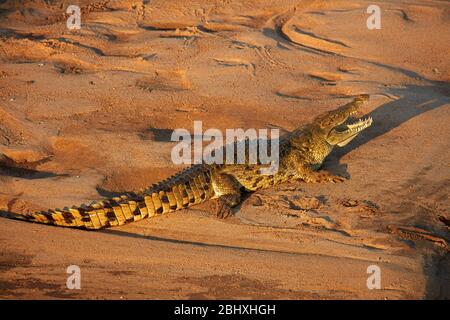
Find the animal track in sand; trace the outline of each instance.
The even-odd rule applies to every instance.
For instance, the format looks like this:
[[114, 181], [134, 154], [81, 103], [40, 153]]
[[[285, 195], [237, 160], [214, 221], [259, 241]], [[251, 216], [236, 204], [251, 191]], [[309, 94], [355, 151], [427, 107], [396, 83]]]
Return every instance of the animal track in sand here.
[[324, 200], [314, 196], [290, 194], [289, 196], [287, 195], [276, 193], [273, 197], [266, 194], [256, 195], [252, 196], [249, 202], [251, 205], [256, 207], [263, 206], [275, 208], [279, 208], [292, 210], [299, 211], [305, 211], [319, 209], [324, 202]]
[[251, 221], [259, 223], [258, 221], [264, 221], [264, 225], [279, 226], [285, 227], [290, 226], [297, 228], [301, 226], [308, 226], [322, 228], [333, 231], [342, 232], [337, 224], [327, 215], [317, 211], [323, 205], [325, 200], [318, 197], [303, 195], [292, 194], [286, 195], [285, 192], [273, 192], [270, 194], [264, 191], [259, 194], [253, 194], [248, 201], [248, 206], [245, 206], [240, 217], [243, 221]]
[[321, 205], [321, 201], [316, 197], [310, 196], [304, 196], [294, 195], [291, 197], [285, 196], [281, 196], [281, 199], [287, 204], [289, 209], [295, 210], [304, 211], [319, 209]]
[[348, 212], [366, 214], [372, 215], [378, 211], [379, 210], [379, 206], [373, 202], [368, 200], [359, 200], [347, 199], [343, 199], [337, 201], [338, 204], [345, 208]]
[[287, 67], [287, 64], [281, 61], [277, 60], [273, 58], [270, 52], [271, 48], [270, 46], [266, 45], [259, 44], [249, 39], [245, 40], [237, 39], [233, 40], [232, 41], [232, 45], [234, 48], [241, 49], [253, 49], [262, 60], [272, 66], [276, 66]]

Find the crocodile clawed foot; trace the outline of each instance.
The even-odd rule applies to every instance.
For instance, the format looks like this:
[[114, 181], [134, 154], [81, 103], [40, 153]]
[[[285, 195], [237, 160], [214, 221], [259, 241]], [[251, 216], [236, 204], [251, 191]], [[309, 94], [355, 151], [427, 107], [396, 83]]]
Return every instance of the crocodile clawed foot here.
[[302, 179], [306, 182], [313, 183], [324, 183], [328, 182], [337, 183], [341, 183], [347, 180], [347, 178], [342, 176], [334, 175], [333, 175], [328, 172], [324, 171], [320, 171], [318, 172], [314, 172], [314, 174], [309, 175], [306, 179]]
[[234, 207], [239, 203], [240, 197], [239, 195], [231, 194], [230, 195], [226, 195], [222, 196], [216, 200], [216, 213], [217, 217], [221, 219], [225, 219], [233, 215], [234, 213], [232, 209]]
[[334, 183], [341, 183], [347, 180], [348, 179], [342, 176], [336, 175], [329, 175], [327, 179], [329, 179], [326, 181]]
[[337, 183], [341, 183], [347, 180], [345, 177], [336, 175], [333, 175], [327, 172], [319, 172], [318, 175], [318, 183], [327, 182]]
[[216, 216], [220, 219], [225, 219], [233, 214], [231, 208], [231, 207], [226, 204], [225, 204], [223, 200], [218, 199], [216, 203]]

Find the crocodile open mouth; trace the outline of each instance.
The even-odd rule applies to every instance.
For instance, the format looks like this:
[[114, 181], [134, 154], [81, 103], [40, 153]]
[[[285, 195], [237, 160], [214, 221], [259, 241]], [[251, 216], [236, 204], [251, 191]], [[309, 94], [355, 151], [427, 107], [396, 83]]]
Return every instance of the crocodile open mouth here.
[[352, 118], [353, 119], [348, 119], [342, 124], [338, 126], [330, 132], [330, 135], [333, 135], [335, 140], [338, 142], [335, 144], [341, 147], [344, 146], [354, 138], [359, 133], [370, 126], [374, 120], [369, 116], [365, 118], [356, 119]]
[[364, 118], [362, 118], [354, 120], [353, 122], [348, 124], [344, 124], [345, 128], [346, 126], [345, 130], [358, 133], [359, 132], [365, 129], [371, 125], [373, 121], [373, 119], [369, 116], [363, 119]]

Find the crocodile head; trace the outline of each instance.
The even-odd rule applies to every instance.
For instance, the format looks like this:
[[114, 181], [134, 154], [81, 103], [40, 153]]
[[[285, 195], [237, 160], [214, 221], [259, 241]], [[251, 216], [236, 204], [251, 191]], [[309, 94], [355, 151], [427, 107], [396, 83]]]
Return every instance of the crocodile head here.
[[367, 128], [372, 124], [372, 118], [368, 117], [363, 119], [355, 119], [354, 117], [358, 112], [361, 105], [369, 100], [369, 95], [360, 95], [351, 102], [334, 110], [328, 112], [319, 116], [314, 120], [313, 124], [315, 128], [315, 133], [319, 135], [331, 146], [337, 146], [341, 147], [346, 145], [362, 131]]

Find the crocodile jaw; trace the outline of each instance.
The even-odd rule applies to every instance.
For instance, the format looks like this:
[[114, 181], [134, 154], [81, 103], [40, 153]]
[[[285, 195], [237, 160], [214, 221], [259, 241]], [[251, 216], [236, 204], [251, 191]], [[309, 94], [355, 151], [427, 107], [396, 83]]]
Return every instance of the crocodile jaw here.
[[370, 127], [373, 121], [371, 117], [368, 117], [364, 119], [360, 119], [354, 123], [348, 124], [344, 124], [345, 130], [340, 130], [336, 128], [332, 130], [326, 140], [332, 145], [336, 145], [342, 147], [346, 145], [357, 136], [360, 132], [369, 127]]

